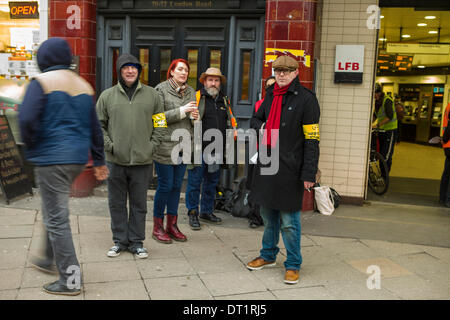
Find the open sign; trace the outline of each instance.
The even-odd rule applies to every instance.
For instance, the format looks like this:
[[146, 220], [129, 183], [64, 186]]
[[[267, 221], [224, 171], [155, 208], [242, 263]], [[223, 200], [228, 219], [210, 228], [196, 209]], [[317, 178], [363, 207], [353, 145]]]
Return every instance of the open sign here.
[[13, 19], [39, 19], [38, 2], [36, 1], [33, 2], [9, 2], [10, 14], [10, 18]]

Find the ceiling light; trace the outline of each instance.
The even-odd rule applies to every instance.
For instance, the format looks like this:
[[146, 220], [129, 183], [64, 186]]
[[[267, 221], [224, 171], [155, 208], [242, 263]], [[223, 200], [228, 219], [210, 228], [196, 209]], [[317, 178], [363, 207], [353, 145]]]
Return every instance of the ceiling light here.
[[432, 30], [427, 33], [432, 34], [436, 34], [439, 32], [435, 30]]
[[385, 17], [382, 15], [381, 14], [380, 19], [383, 19]]
[[418, 68], [425, 68], [425, 66], [421, 65], [419, 66], [416, 67]]
[[430, 19], [434, 19], [437, 17], [435, 16], [425, 16], [425, 19], [432, 20]]
[[412, 36], [408, 34], [405, 34], [401, 36], [404, 38], [409, 38]]
[[423, 26], [427, 26], [427, 24], [425, 23], [418, 23], [417, 26], [422, 27]]
[[388, 39], [384, 38], [379, 38], [379, 41], [386, 41]]

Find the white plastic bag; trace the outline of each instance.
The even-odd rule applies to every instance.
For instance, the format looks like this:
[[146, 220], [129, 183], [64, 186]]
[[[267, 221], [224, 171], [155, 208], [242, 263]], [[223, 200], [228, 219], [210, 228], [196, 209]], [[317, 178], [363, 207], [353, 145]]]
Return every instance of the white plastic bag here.
[[331, 190], [329, 186], [317, 186], [319, 187], [314, 187], [315, 193], [315, 198], [317, 209], [321, 214], [327, 215], [331, 215], [334, 211], [335, 210], [334, 201]]

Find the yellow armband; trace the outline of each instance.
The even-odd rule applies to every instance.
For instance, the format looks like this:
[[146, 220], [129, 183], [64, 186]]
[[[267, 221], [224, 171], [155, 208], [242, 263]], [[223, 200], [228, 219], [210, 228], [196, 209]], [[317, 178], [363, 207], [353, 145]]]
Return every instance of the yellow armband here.
[[152, 117], [153, 121], [153, 125], [155, 128], [164, 127], [162, 128], [167, 128], [167, 123], [166, 118], [164, 113], [157, 113], [159, 114], [154, 114]]
[[303, 125], [303, 130], [305, 137], [305, 139], [313, 139], [319, 141], [320, 141], [319, 125], [317, 124], [312, 124], [308, 125]]

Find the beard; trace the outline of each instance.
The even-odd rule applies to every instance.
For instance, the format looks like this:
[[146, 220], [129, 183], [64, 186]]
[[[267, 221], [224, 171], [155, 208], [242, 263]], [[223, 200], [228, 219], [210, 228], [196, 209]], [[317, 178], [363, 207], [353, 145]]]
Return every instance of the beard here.
[[210, 87], [205, 89], [208, 94], [212, 97], [215, 98], [217, 97], [219, 93], [219, 89], [215, 87]]

